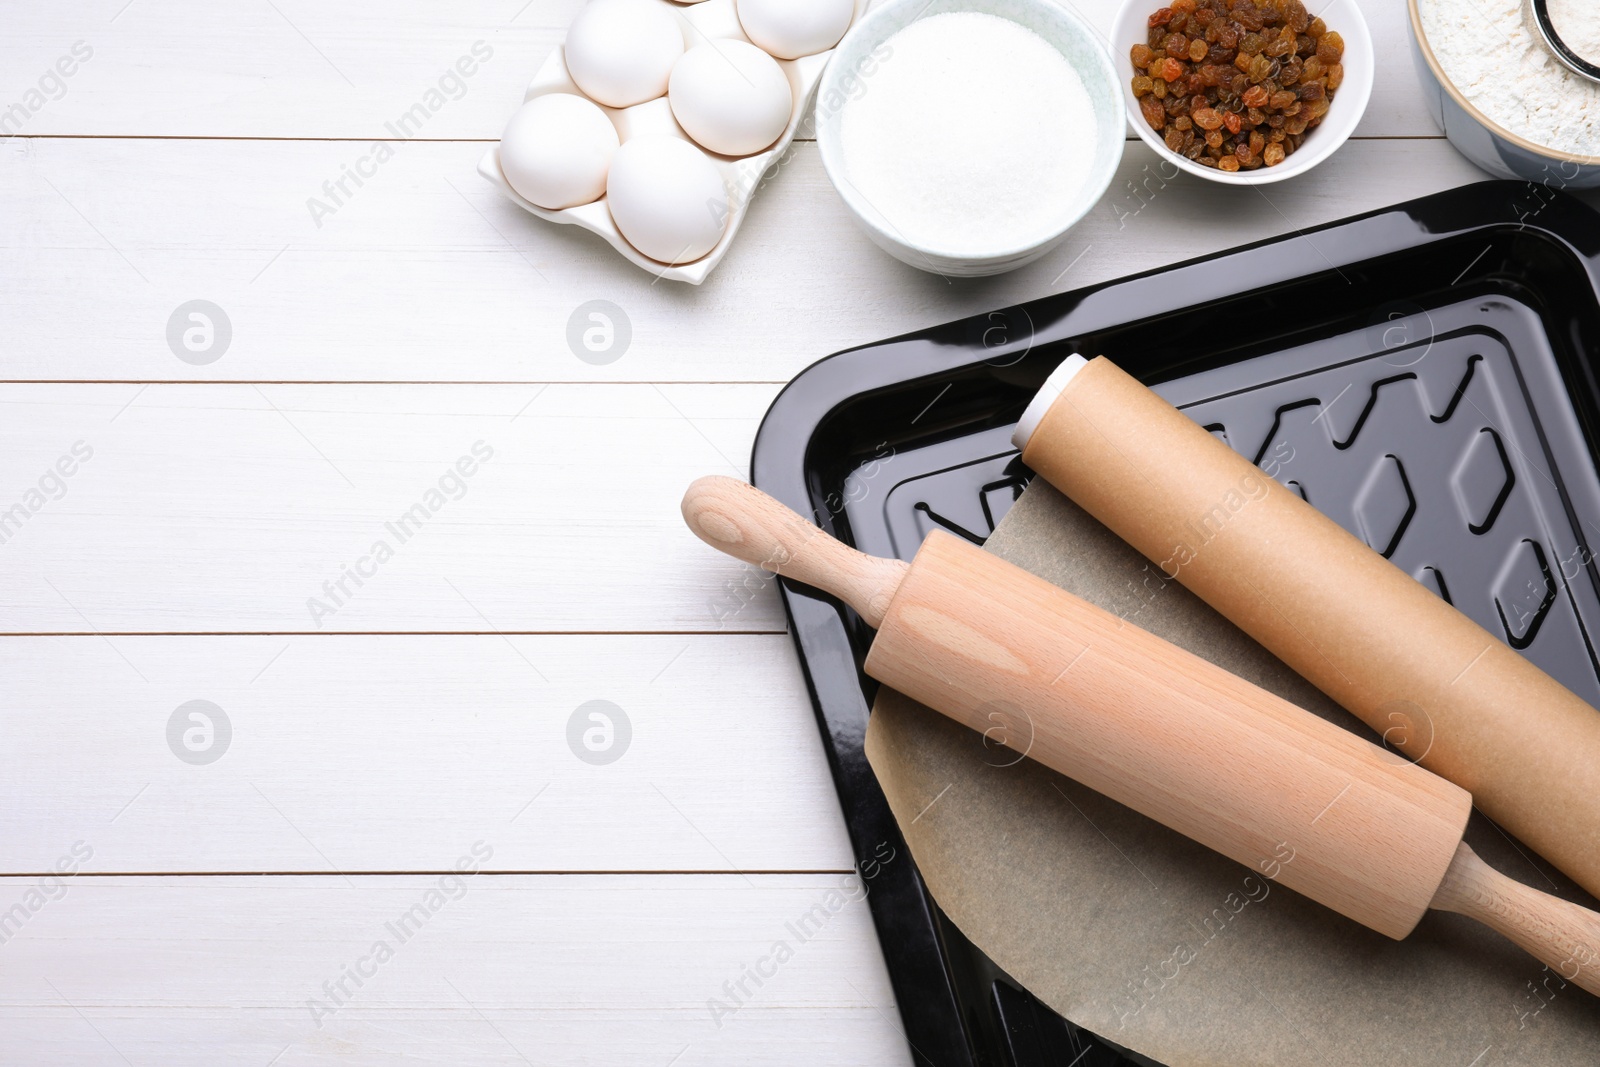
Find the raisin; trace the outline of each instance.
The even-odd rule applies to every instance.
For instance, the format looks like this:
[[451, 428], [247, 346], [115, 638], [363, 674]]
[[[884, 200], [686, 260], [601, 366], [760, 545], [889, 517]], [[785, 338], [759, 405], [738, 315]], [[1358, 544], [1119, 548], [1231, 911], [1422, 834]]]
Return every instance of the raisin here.
[[1326, 73], [1326, 88], [1331, 92], [1339, 88], [1342, 83], [1344, 73], [1344, 69], [1341, 63], [1335, 63], [1328, 67]]
[[1319, 80], [1302, 85], [1298, 91], [1299, 98], [1302, 102], [1309, 103], [1322, 100], [1325, 95], [1325, 84]]
[[1152, 28], [1159, 27], [1163, 27], [1169, 23], [1174, 15], [1174, 11], [1169, 7], [1163, 7], [1158, 9], [1148, 17], [1148, 26]]
[[1202, 166], [1214, 168], [1217, 166], [1216, 160], [1208, 154], [1200, 157], [1197, 161]]
[[1239, 42], [1238, 49], [1241, 54], [1252, 56], [1262, 51], [1266, 42], [1260, 35], [1253, 33], [1248, 33]]
[[1187, 132], [1193, 128], [1193, 122], [1191, 116], [1186, 115], [1175, 118], [1172, 124], [1172, 128], [1179, 131]]
[[1308, 83], [1323, 78], [1327, 66], [1319, 59], [1314, 56], [1305, 60], [1299, 80], [1304, 83]]
[[1305, 31], [1308, 36], [1314, 40], [1319, 38], [1324, 35], [1327, 31], [1326, 25], [1323, 19], [1316, 17], [1309, 22]]
[[1195, 38], [1189, 42], [1188, 53], [1189, 59], [1195, 63], [1199, 63], [1206, 59], [1210, 50], [1204, 40], [1199, 38]]
[[1329, 65], [1339, 62], [1342, 56], [1344, 45], [1341, 37], [1336, 31], [1329, 31], [1318, 40], [1316, 51], [1317, 58]]
[[1148, 66], [1154, 57], [1150, 47], [1142, 43], [1137, 43], [1130, 49], [1130, 57], [1134, 67], [1142, 69]]
[[1292, 117], [1285, 126], [1285, 131], [1292, 137], [1297, 136], [1304, 133], [1308, 126], [1307, 119], [1300, 117]]
[[1177, 152], [1182, 152], [1184, 142], [1183, 133], [1174, 128], [1168, 128], [1165, 133], [1164, 139], [1166, 146], [1170, 151]]
[[1223, 115], [1214, 109], [1208, 107], [1193, 111], [1192, 116], [1194, 123], [1204, 129], [1210, 131], [1218, 130], [1224, 123]]
[[1169, 57], [1163, 63], [1159, 76], [1169, 82], [1174, 81], [1185, 74], [1185, 66], [1177, 60]]
[[1238, 134], [1241, 130], [1243, 126], [1243, 121], [1237, 113], [1230, 112], [1224, 115], [1224, 124], [1231, 134]]
[[1166, 114], [1158, 99], [1154, 95], [1141, 98], [1140, 103], [1141, 111], [1148, 125], [1159, 132], [1166, 126]]
[[1171, 9], [1176, 13], [1186, 15], [1192, 14], [1196, 10], [1197, 6], [1196, 0], [1172, 0]]
[[1218, 169], [1227, 172], [1237, 172], [1240, 168], [1239, 160], [1234, 155], [1225, 155], [1217, 161]]
[[1252, 131], [1249, 136], [1249, 148], [1252, 155], [1259, 155], [1265, 146], [1265, 136], [1258, 131]]
[[1206, 134], [1204, 139], [1206, 144], [1212, 148], [1219, 148], [1223, 140], [1223, 136], [1220, 130], [1213, 129]]
[[1188, 46], [1188, 39], [1180, 33], [1171, 33], [1162, 41], [1162, 48], [1168, 56], [1175, 57], [1187, 54]]
[[1216, 43], [1227, 49], [1233, 49], [1238, 46], [1241, 34], [1236, 24], [1228, 23], [1220, 29]]
[[1270, 98], [1267, 90], [1258, 85], [1249, 87], [1242, 96], [1243, 103], [1249, 108], [1258, 109], [1267, 104]]
[[1275, 166], [1282, 162], [1286, 156], [1285, 148], [1279, 143], [1274, 143], [1266, 146], [1263, 155], [1263, 161], [1267, 167]]
[[1234, 154], [1238, 161], [1242, 164], [1248, 162], [1253, 158], [1253, 154], [1247, 142], [1241, 142], [1236, 148]]
[[1168, 83], [1163, 79], [1157, 78], [1152, 80], [1152, 93], [1154, 98], [1158, 100], [1163, 99], [1168, 95]]
[[1276, 111], [1281, 111], [1296, 102], [1298, 98], [1295, 92], [1287, 90], [1280, 90], [1271, 94], [1267, 102], [1269, 107]]
[[1280, 84], [1286, 86], [1291, 85], [1300, 79], [1303, 68], [1302, 61], [1297, 57], [1293, 57], [1284, 62], [1279, 77]]
[[1139, 75], [1132, 79], [1132, 89], [1136, 97], [1142, 97], [1150, 93], [1152, 88], [1153, 83], [1152, 79], [1144, 75]]

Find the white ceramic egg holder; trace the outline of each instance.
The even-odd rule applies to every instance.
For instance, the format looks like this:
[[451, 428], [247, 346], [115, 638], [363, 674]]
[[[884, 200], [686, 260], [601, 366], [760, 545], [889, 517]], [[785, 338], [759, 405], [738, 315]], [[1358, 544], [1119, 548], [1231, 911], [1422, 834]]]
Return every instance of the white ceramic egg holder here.
[[[530, 213], [556, 223], [581, 226], [602, 236], [629, 261], [661, 278], [699, 285], [726, 253], [767, 170], [791, 145], [833, 49], [791, 60], [777, 59], [790, 84], [794, 105], [784, 133], [770, 148], [751, 156], [729, 157], [709, 152], [691, 139], [676, 121], [666, 95], [622, 110], [599, 105], [613, 122], [622, 141], [641, 134], [669, 134], [696, 144], [720, 170], [728, 190], [729, 211], [724, 232], [715, 246], [703, 257], [685, 264], [669, 265], [642, 255], [627, 241], [613, 221], [605, 196], [591, 203], [560, 210], [543, 209], [520, 196], [506, 180], [499, 164], [499, 144], [492, 145], [479, 161], [478, 172], [513, 202]], [[687, 3], [655, 0], [670, 11], [684, 33], [686, 49], [709, 40], [729, 39], [751, 43], [741, 29], [733, 0], [691, 0]], [[568, 74], [563, 47], [558, 47], [547, 59], [526, 89], [523, 103], [550, 92], [585, 96]], [[855, 0], [854, 26], [872, 0]]]

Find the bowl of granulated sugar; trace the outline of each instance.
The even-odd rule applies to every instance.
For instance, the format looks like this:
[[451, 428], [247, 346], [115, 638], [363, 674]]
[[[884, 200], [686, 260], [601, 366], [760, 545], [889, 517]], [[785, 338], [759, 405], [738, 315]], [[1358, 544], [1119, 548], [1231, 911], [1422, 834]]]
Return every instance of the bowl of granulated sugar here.
[[819, 85], [816, 109], [817, 138], [826, 172], [860, 227], [880, 248], [913, 267], [948, 276], [992, 275], [1015, 269], [1048, 253], [1100, 198], [1109, 185], [1123, 151], [1126, 123], [1117, 75], [1097, 33], [1074, 14], [1050, 0], [889, 0], [866, 15], [839, 44]]

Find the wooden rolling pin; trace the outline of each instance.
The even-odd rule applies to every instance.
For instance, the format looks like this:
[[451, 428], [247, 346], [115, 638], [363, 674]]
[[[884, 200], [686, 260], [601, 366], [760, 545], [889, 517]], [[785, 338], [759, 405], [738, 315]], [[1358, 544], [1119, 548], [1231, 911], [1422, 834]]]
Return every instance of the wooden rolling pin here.
[[1421, 764], [1471, 792], [1478, 807], [1596, 895], [1600, 895], [1600, 713], [1527, 660], [1103, 357], [1088, 362], [1074, 355], [1055, 373], [1025, 415], [1014, 439], [1032, 469], [1294, 669]]
[[957, 538], [935, 531], [911, 563], [869, 557], [833, 539], [752, 486], [721, 476], [695, 481], [683, 500], [684, 517], [697, 536], [723, 552], [838, 596], [878, 631], [865, 665], [867, 674], [979, 732], [993, 727], [986, 713], [1002, 700], [1026, 711], [1033, 729], [1005, 732], [1034, 759], [1384, 934], [1403, 939], [1431, 907], [1460, 913], [1487, 924], [1584, 989], [1600, 994], [1600, 915], [1521, 884], [1491, 869], [1461, 841], [1473, 799], [1459, 787]]

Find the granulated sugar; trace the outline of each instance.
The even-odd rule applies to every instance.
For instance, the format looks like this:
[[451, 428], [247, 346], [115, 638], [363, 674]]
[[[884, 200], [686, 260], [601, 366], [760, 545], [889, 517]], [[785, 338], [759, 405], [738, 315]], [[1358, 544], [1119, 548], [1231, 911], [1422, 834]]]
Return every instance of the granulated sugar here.
[[[1484, 116], [1505, 129], [1558, 152], [1589, 156], [1600, 155], [1600, 86], [1570, 71], [1553, 58], [1523, 19], [1521, 0], [1420, 0], [1419, 9], [1428, 43], [1448, 79]], [[1580, 42], [1600, 43], [1600, 11], [1593, 0], [1550, 0], [1552, 22], [1573, 50], [1583, 54]]]
[[889, 54], [841, 116], [841, 146], [849, 183], [906, 241], [948, 254], [979, 254], [1022, 247], [1058, 231], [1088, 175], [1097, 141], [1096, 120], [1084, 82], [1059, 51], [1034, 32], [1009, 20], [984, 13], [952, 12], [920, 19], [888, 39]]

